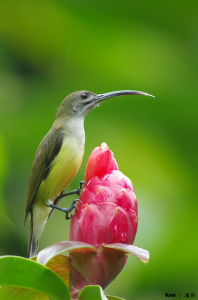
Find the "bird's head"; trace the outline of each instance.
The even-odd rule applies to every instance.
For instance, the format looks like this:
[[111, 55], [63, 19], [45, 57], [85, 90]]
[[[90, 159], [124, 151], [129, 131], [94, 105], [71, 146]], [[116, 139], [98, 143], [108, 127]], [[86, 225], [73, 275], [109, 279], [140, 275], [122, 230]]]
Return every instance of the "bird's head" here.
[[153, 96], [147, 93], [139, 91], [131, 90], [123, 90], [110, 92], [102, 94], [96, 94], [92, 92], [84, 90], [80, 91], [74, 92], [68, 95], [62, 102], [58, 110], [57, 114], [57, 118], [63, 118], [67, 117], [70, 118], [76, 117], [85, 118], [89, 112], [93, 109], [103, 101], [109, 98], [126, 95], [136, 95]]

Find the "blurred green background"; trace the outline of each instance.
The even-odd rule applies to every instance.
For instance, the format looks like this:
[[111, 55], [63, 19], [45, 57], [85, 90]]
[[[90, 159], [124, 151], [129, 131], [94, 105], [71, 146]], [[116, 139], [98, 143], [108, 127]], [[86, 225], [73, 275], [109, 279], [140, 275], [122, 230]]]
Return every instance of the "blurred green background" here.
[[[25, 199], [28, 178], [35, 151], [40, 141], [51, 125], [60, 102], [71, 91], [86, 89], [99, 93], [122, 89], [134, 89], [141, 90], [154, 94], [156, 98], [136, 96], [117, 98], [107, 101], [89, 115], [85, 121], [86, 139], [85, 155], [81, 169], [70, 187], [75, 188], [84, 177], [86, 162], [92, 149], [105, 141], [114, 153], [120, 168], [133, 182], [139, 203], [139, 225], [135, 245], [150, 250], [150, 263], [146, 266], [133, 257], [129, 258], [126, 267], [114, 282], [108, 287], [107, 292], [131, 299], [164, 299], [166, 292], [174, 292], [184, 298], [185, 293], [198, 292], [198, 251], [197, 232], [198, 228], [197, 215], [198, 208], [197, 195], [197, 186], [198, 104], [197, 100], [198, 64], [198, 1], [160, 1], [132, 0], [68, 1], [19, 1], [9, 0], [0, 2], [0, 192], [0, 255], [12, 254], [25, 256], [27, 252], [28, 226], [23, 227]], [[60, 212], [56, 212], [46, 226], [40, 241], [40, 249], [48, 245], [68, 238], [69, 224]], [[62, 204], [67, 206], [68, 202], [64, 200]]]

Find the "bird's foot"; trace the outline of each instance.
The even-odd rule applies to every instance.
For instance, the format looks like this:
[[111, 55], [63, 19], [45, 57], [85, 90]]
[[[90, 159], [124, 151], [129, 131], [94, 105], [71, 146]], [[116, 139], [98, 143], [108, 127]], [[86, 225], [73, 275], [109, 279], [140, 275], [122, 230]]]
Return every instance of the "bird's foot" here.
[[57, 201], [63, 198], [71, 195], [76, 194], [80, 196], [83, 186], [87, 183], [84, 181], [80, 181], [80, 183], [79, 187], [72, 191], [66, 193], [62, 192], [60, 194], [55, 200], [54, 202], [56, 203]]
[[86, 184], [86, 182], [84, 181], [80, 181], [80, 184], [78, 190], [79, 188], [79, 196], [81, 193], [83, 188]]
[[67, 220], [71, 219], [73, 215], [72, 214], [70, 215], [68, 214], [77, 207], [77, 204], [76, 203], [81, 199], [75, 199], [72, 203], [70, 207], [68, 208], [63, 208], [59, 206], [52, 203], [47, 204], [47, 206], [53, 208], [51, 209], [56, 209], [61, 211], [65, 213], [67, 215], [65, 216], [66, 220]]
[[83, 187], [86, 183], [85, 181], [80, 181], [79, 187], [73, 191], [71, 191], [78, 195], [80, 196], [80, 195], [82, 191]]

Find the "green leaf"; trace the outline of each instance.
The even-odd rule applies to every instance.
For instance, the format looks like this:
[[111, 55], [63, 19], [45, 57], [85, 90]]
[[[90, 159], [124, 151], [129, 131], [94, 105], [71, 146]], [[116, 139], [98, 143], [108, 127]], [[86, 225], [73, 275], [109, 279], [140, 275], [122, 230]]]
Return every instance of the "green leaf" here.
[[115, 296], [113, 296], [107, 295], [107, 299], [110, 300], [126, 300], [126, 299]]
[[49, 297], [39, 292], [36, 292], [32, 290], [28, 289], [5, 286], [1, 286], [3, 287], [0, 287], [0, 299], [3, 300], [42, 300], [49, 300]]
[[38, 263], [28, 259], [22, 257], [12, 256], [4, 256], [0, 258], [0, 286], [14, 286], [20, 288], [30, 289], [36, 292], [44, 293], [50, 297], [54, 300], [65, 300], [70, 299], [69, 292], [67, 287], [61, 278], [54, 272], [48, 268]]
[[81, 290], [79, 297], [79, 300], [108, 300], [108, 299], [105, 295], [102, 288], [100, 286], [96, 285], [89, 285], [85, 287]]

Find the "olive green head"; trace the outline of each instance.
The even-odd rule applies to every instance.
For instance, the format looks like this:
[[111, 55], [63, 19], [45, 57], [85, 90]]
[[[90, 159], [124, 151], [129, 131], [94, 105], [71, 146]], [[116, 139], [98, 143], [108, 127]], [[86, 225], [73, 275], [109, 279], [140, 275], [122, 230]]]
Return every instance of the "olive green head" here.
[[125, 90], [110, 92], [102, 94], [96, 94], [92, 92], [84, 90], [80, 91], [74, 92], [68, 95], [62, 102], [58, 110], [56, 117], [56, 119], [61, 118], [75, 118], [73, 117], [85, 118], [90, 111], [95, 108], [98, 104], [106, 99], [119, 96], [126, 95], [138, 95], [153, 96], [147, 93], [139, 91], [129, 90]]

